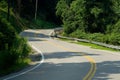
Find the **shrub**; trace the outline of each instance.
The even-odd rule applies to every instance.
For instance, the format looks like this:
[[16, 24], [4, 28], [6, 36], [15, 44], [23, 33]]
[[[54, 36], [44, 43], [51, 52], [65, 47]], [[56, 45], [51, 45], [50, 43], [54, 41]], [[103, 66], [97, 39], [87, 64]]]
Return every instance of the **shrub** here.
[[79, 30], [77, 30], [69, 35], [72, 37], [74, 37], [82, 39], [86, 39], [88, 35], [84, 32]]
[[14, 28], [6, 19], [2, 18], [0, 18], [0, 75], [2, 75], [3, 71], [5, 74], [5, 72], [15, 65], [19, 63], [19, 60], [24, 61], [25, 58], [27, 58], [31, 50], [31, 49], [28, 45], [26, 40], [25, 39], [20, 37], [16, 32]]
[[104, 38], [105, 35], [100, 33], [95, 33], [93, 34], [87, 34], [89, 35], [88, 38], [88, 39], [93, 41], [104, 42], [105, 41]]
[[[16, 37], [13, 41], [15, 42], [9, 47], [7, 43], [3, 45], [7, 46], [6, 47], [5, 49], [0, 51], [0, 66], [1, 64], [0, 68], [0, 75], [2, 75], [1, 71], [2, 72], [7, 71], [8, 70], [15, 65], [20, 63], [24, 63], [24, 58], [25, 60], [28, 56], [31, 50], [31, 49], [26, 42], [26, 40], [25, 39], [20, 37]], [[21, 61], [23, 62], [18, 62]], [[5, 69], [7, 70], [4, 70]]]
[[109, 37], [108, 41], [109, 41], [110, 44], [119, 45], [120, 45], [120, 34], [118, 33], [112, 33]]
[[116, 33], [120, 33], [120, 20], [118, 20], [118, 21], [114, 26], [113, 32]]
[[[12, 41], [14, 41], [13, 46], [12, 44], [11, 49], [14, 49], [12, 50], [16, 52], [14, 53], [18, 53], [19, 58], [24, 58], [28, 57], [28, 56], [31, 51], [31, 49], [27, 43], [27, 40], [18, 36]], [[17, 48], [17, 49], [16, 50], [16, 48]]]

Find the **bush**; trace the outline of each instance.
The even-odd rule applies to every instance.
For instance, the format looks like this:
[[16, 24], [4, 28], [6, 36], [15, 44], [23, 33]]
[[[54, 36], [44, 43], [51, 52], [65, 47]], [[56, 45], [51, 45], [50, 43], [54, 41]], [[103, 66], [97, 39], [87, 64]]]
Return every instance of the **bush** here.
[[3, 75], [1, 74], [7, 72], [5, 71], [9, 72], [11, 71], [7, 71], [15, 65], [19, 63], [19, 61], [23, 61], [24, 63], [24, 59], [27, 58], [31, 50], [31, 49], [28, 45], [26, 40], [25, 39], [20, 37], [16, 32], [14, 28], [6, 19], [2, 18], [0, 18], [0, 75]]
[[106, 35], [99, 33], [92, 33], [94, 34], [89, 34], [88, 39], [93, 41], [104, 42], [105, 41], [104, 38], [105, 40], [104, 36]]
[[113, 32], [116, 33], [120, 33], [120, 20], [118, 20], [118, 21], [114, 26]]
[[[8, 71], [8, 70], [17, 64], [22, 63], [24, 63], [24, 58], [25, 60], [28, 56], [31, 50], [31, 49], [28, 45], [25, 39], [20, 37], [16, 37], [13, 41], [15, 42], [9, 47], [7, 44], [3, 44], [7, 47], [5, 49], [0, 51], [0, 66], [1, 64], [0, 69], [0, 75], [2, 75], [2, 72]], [[18, 62], [21, 61], [23, 62]]]
[[72, 37], [74, 37], [82, 39], [87, 39], [87, 35], [88, 36], [85, 32], [78, 30], [77, 30], [69, 35]]
[[[15, 53], [17, 53], [19, 57], [19, 58], [23, 59], [27, 57], [28, 57], [28, 56], [31, 51], [31, 49], [27, 43], [27, 40], [18, 36], [17, 35], [16, 39], [15, 39], [13, 44], [12, 47], [14, 49]], [[16, 50], [16, 48], [17, 48], [17, 49]]]
[[118, 33], [111, 33], [113, 34], [109, 35], [109, 39], [108, 40], [110, 44], [119, 45], [120, 45], [120, 34]]
[[[120, 34], [118, 33], [105, 34], [99, 33], [92, 33], [94, 34], [86, 33], [78, 30], [69, 35], [71, 37], [75, 37], [81, 39], [86, 39], [91, 41], [95, 41], [105, 43], [115, 45], [120, 45]], [[66, 36], [66, 35], [65, 34], [65, 36]]]

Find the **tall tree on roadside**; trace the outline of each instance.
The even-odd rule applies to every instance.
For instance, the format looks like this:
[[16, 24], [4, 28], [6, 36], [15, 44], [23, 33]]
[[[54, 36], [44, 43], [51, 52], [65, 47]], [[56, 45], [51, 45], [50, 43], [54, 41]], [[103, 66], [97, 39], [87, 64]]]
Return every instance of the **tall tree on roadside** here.
[[74, 18], [74, 12], [72, 12], [72, 10], [70, 8], [71, 2], [74, 0], [60, 0], [57, 5], [56, 7], [57, 11], [56, 9], [56, 14], [59, 16], [61, 16], [63, 24], [65, 25], [63, 25], [64, 27], [64, 32], [68, 34], [74, 31], [76, 28], [76, 27], [72, 25], [74, 24], [71, 24]]

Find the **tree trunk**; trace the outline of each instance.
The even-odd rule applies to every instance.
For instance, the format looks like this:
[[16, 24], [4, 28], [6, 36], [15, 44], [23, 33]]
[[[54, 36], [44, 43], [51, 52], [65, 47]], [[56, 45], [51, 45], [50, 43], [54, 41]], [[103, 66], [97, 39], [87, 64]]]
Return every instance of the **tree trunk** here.
[[35, 9], [35, 19], [36, 21], [37, 14], [37, 10], [38, 4], [38, 0], [36, 0]]

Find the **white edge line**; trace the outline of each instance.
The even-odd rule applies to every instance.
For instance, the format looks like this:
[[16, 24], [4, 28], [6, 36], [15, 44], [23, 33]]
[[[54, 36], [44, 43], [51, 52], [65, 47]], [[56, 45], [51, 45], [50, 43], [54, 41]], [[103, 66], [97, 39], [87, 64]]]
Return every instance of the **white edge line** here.
[[41, 54], [42, 58], [42, 60], [40, 60], [39, 64], [32, 68], [19, 74], [13, 76], [3, 79], [4, 80], [8, 80], [19, 76], [31, 71], [35, 69], [41, 65], [44, 61], [44, 56], [42, 52], [43, 51], [38, 50], [37, 48], [30, 44], [33, 49], [34, 49]]

